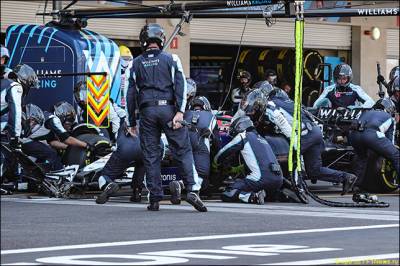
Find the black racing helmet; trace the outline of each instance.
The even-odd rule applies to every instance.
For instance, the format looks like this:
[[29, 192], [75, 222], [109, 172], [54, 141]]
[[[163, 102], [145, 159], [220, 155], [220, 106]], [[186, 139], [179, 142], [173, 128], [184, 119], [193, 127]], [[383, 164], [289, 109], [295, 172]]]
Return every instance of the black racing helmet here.
[[187, 94], [187, 99], [188, 99], [192, 98], [196, 96], [197, 88], [196, 82], [192, 79], [190, 78], [186, 78], [187, 86], [187, 91], [186, 96]]
[[160, 49], [162, 49], [164, 45], [166, 39], [164, 30], [159, 24], [155, 23], [151, 23], [146, 25], [142, 28], [142, 29], [139, 37], [142, 49], [146, 50], [149, 44], [149, 43], [153, 42], [157, 43]]
[[30, 88], [33, 88], [38, 89], [39, 87], [39, 81], [37, 76], [34, 70], [29, 66], [25, 64], [20, 64], [16, 66], [15, 66], [12, 73], [16, 78], [18, 82], [22, 85], [24, 92], [24, 96], [28, 94]]
[[22, 119], [22, 125], [25, 137], [26, 136], [27, 137], [34, 133], [44, 124], [44, 120], [45, 120], [43, 112], [37, 105], [31, 104], [27, 104], [24, 109], [25, 109], [25, 112], [23, 112]]
[[267, 102], [267, 97], [263, 90], [259, 88], [251, 91], [245, 95], [240, 104], [239, 108], [244, 111], [247, 115], [255, 115], [264, 112]]
[[70, 124], [74, 124], [76, 119], [76, 113], [74, 107], [69, 103], [65, 101], [62, 101], [57, 103], [53, 106], [54, 112], [54, 114], [60, 119], [62, 124], [68, 123]]
[[396, 111], [396, 106], [394, 102], [389, 98], [382, 98], [377, 101], [373, 107], [375, 109], [382, 110], [390, 114], [394, 114]]
[[252, 120], [247, 116], [241, 116], [233, 121], [230, 126], [229, 130], [229, 134], [233, 137], [234, 137], [238, 134], [243, 132], [248, 129], [254, 127]]
[[397, 66], [393, 68], [392, 69], [390, 72], [389, 76], [389, 80], [392, 81], [397, 77], [399, 77], [399, 66]]
[[204, 96], [197, 96], [190, 102], [189, 107], [190, 110], [194, 110], [196, 108], [194, 107], [199, 107], [203, 110], [206, 111], [210, 111], [212, 110], [211, 105], [208, 99]]
[[[353, 75], [351, 67], [347, 64], [343, 63], [339, 63], [335, 68], [333, 74], [335, 83], [338, 88], [344, 88], [348, 87], [351, 82], [353, 78]], [[338, 79], [343, 76], [347, 78], [347, 81], [345, 85], [342, 85], [338, 84]]]
[[400, 79], [400, 76], [396, 76], [398, 77], [395, 77], [391, 85], [392, 92], [400, 91], [399, 83]]

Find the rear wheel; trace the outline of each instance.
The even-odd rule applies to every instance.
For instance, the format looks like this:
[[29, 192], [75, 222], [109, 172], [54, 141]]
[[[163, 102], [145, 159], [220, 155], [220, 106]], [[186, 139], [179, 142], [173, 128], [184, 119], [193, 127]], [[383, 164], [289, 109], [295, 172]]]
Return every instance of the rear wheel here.
[[63, 158], [64, 165], [68, 165], [79, 164], [80, 168], [85, 166], [102, 157], [110, 153], [111, 151], [111, 145], [110, 140], [102, 136], [97, 135], [93, 134], [84, 134], [76, 137], [78, 139], [96, 147], [96, 151], [95, 154], [91, 155], [84, 149], [79, 147], [73, 146], [68, 147]]
[[399, 180], [394, 167], [391, 162], [380, 156], [376, 154], [371, 152], [368, 157], [368, 162], [366, 172], [362, 186], [369, 192], [382, 193], [393, 192], [398, 188]]

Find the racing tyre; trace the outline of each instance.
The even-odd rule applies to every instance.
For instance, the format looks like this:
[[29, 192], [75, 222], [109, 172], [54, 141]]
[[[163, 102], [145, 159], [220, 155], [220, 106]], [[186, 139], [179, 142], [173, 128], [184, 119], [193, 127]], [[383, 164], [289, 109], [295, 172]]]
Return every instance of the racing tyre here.
[[93, 134], [84, 134], [76, 137], [78, 139], [96, 147], [96, 151], [94, 155], [91, 155], [87, 153], [86, 149], [81, 148], [73, 146], [68, 147], [63, 158], [63, 164], [68, 165], [78, 164], [80, 168], [81, 168], [106, 155], [111, 152], [111, 143], [109, 139], [105, 137]]
[[391, 163], [391, 162], [376, 154], [370, 151], [368, 158], [368, 162], [366, 172], [362, 186], [364, 188], [369, 192], [380, 193], [386, 193], [395, 191], [398, 188], [399, 180], [395, 170]]

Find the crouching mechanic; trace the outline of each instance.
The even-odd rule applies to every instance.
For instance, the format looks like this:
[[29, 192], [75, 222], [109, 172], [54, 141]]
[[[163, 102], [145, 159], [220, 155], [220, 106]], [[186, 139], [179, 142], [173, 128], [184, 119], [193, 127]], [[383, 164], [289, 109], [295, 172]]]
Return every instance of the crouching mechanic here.
[[365, 92], [361, 87], [356, 85], [352, 84], [353, 75], [351, 67], [345, 63], [341, 63], [335, 67], [333, 74], [335, 82], [333, 85], [326, 87], [322, 93], [319, 97], [314, 103], [313, 108], [318, 108], [322, 106], [334, 108], [342, 107], [347, 108], [353, 108], [357, 107], [366, 108], [371, 108], [374, 104], [374, 100], [369, 96]]
[[[28, 104], [24, 107], [25, 111], [23, 114], [22, 125], [23, 132], [22, 139], [22, 151], [26, 154], [35, 158], [41, 162], [46, 162], [49, 168], [45, 170], [53, 171], [58, 170], [63, 168], [62, 162], [55, 149], [52, 148], [48, 145], [40, 141], [40, 135], [49, 130], [42, 128], [45, 123], [45, 116], [42, 110], [37, 106], [33, 104]], [[49, 124], [49, 120], [47, 123]]]
[[[99, 178], [99, 188], [104, 191], [96, 198], [96, 204], [103, 204], [107, 202], [110, 196], [118, 191], [120, 187], [114, 180], [121, 177], [128, 167], [134, 166], [134, 173], [131, 186], [133, 190], [133, 194], [129, 200], [133, 202], [141, 202], [141, 194], [143, 187], [145, 172], [143, 161], [143, 153], [140, 144], [140, 138], [136, 135], [131, 135], [124, 124], [119, 131], [117, 142], [117, 150], [113, 152], [103, 169]], [[160, 145], [161, 149], [160, 158], [163, 159], [165, 143], [160, 139]]]
[[[321, 155], [324, 144], [321, 130], [316, 124], [311, 116], [303, 108], [301, 111], [301, 119], [302, 123], [301, 127], [301, 155], [303, 156], [305, 168], [308, 177], [312, 179], [317, 179], [337, 183], [343, 183], [343, 194], [347, 193], [353, 186], [357, 179], [355, 175], [345, 172], [336, 170], [322, 166], [322, 160]], [[284, 135], [289, 139], [291, 138], [293, 116], [294, 112], [294, 102], [288, 98], [285, 93], [279, 93], [281, 89], [275, 90], [271, 87], [269, 91], [265, 90], [256, 98], [254, 103], [249, 103], [249, 109], [245, 111], [252, 114], [253, 121], [262, 122], [268, 122], [273, 124]], [[297, 144], [295, 141], [295, 149], [298, 149]], [[249, 96], [249, 99], [254, 98]], [[262, 113], [265, 114], [264, 118]]]
[[234, 138], [218, 152], [214, 159], [214, 163], [218, 165], [223, 160], [233, 153], [240, 153], [244, 159], [246, 165], [250, 172], [244, 179], [237, 179], [233, 185], [222, 194], [222, 200], [228, 202], [236, 201], [238, 199], [243, 202], [247, 203], [264, 204], [265, 194], [275, 194], [278, 189], [283, 185], [283, 178], [280, 166], [268, 142], [260, 135], [256, 131], [251, 120], [248, 116], [243, 116], [232, 122], [230, 129], [230, 135]]
[[[354, 148], [357, 158], [357, 162], [354, 166], [356, 175], [359, 177], [355, 186], [354, 191], [359, 193], [363, 193], [361, 185], [365, 177], [368, 160], [368, 150], [372, 150], [379, 155], [389, 160], [396, 171], [398, 178], [400, 171], [400, 158], [399, 149], [395, 146], [394, 137], [396, 129], [396, 122], [390, 113], [394, 112], [396, 107], [394, 105], [389, 99], [384, 99], [376, 108], [382, 108], [385, 110], [369, 110], [361, 114], [361, 116], [358, 120], [358, 125], [356, 129], [350, 130], [348, 137], [349, 142]], [[353, 199], [357, 199], [357, 195], [354, 195]]]
[[201, 190], [205, 190], [209, 186], [210, 164], [210, 139], [214, 140], [217, 138], [213, 138], [217, 133], [218, 129], [215, 116], [212, 113], [211, 106], [207, 98], [203, 96], [195, 96], [189, 104], [189, 110], [186, 111], [184, 115], [184, 120], [191, 124], [189, 128], [189, 136], [192, 149], [195, 168], [199, 177], [199, 185], [201, 185]]
[[94, 152], [96, 147], [93, 147], [88, 143], [82, 141], [70, 135], [70, 131], [71, 132], [76, 122], [76, 114], [75, 110], [73, 106], [67, 102], [62, 101], [58, 103], [53, 106], [53, 113], [45, 111], [44, 114], [45, 119], [44, 126], [42, 127], [36, 132], [30, 136], [31, 139], [38, 140], [43, 140], [48, 142], [50, 146], [57, 150], [66, 150], [69, 145], [79, 147], [87, 150], [90, 152]]

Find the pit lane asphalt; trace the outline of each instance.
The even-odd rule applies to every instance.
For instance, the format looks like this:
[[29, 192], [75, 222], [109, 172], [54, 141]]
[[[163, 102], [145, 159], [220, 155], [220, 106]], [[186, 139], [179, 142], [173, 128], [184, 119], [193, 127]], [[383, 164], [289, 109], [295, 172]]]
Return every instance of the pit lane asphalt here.
[[[391, 207], [382, 209], [376, 208], [335, 208], [323, 206], [313, 201], [309, 205], [289, 203], [267, 203], [263, 206], [234, 203], [223, 203], [219, 201], [206, 201], [210, 212], [200, 214], [185, 202], [180, 206], [170, 205], [169, 201], [163, 201], [159, 212], [150, 212], [146, 210], [146, 204], [129, 203], [127, 197], [112, 198], [106, 205], [96, 205], [93, 200], [75, 200], [53, 199], [35, 196], [30, 199], [23, 195], [1, 197], [1, 264], [27, 263], [48, 265], [53, 264], [118, 265], [153, 265], [167, 264], [236, 265], [251, 264], [290, 263], [311, 265], [315, 263], [323, 264], [344, 263], [358, 259], [363, 263], [371, 263], [371, 259], [382, 259], [381, 263], [398, 263], [399, 237], [399, 195], [380, 196], [380, 199], [390, 203]], [[338, 197], [334, 192], [323, 195], [330, 199], [351, 202], [350, 196]]]

